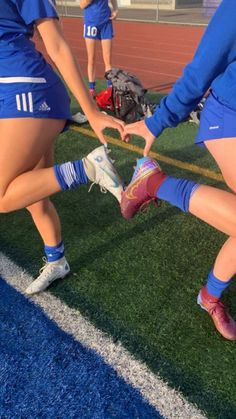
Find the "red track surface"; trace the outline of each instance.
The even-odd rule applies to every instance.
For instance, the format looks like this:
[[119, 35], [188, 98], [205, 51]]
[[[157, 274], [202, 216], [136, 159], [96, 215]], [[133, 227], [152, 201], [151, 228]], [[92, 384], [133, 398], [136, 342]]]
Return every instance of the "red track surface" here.
[[[114, 23], [115, 35], [113, 42], [113, 57], [112, 62], [113, 66], [128, 70], [138, 76], [141, 80], [146, 88], [158, 91], [168, 91], [176, 80], [181, 74], [186, 63], [190, 61], [198, 43], [204, 31], [204, 27], [199, 27], [179, 25], [141, 23], [122, 21], [117, 21]], [[80, 18], [63, 18], [62, 20], [65, 35], [78, 59], [84, 74], [86, 75], [87, 56], [83, 36], [83, 20]], [[104, 68], [101, 51], [100, 43], [98, 41], [97, 68], [97, 78], [102, 78], [104, 74]]]
[[[113, 42], [113, 53], [112, 65], [129, 71], [139, 77], [146, 88], [160, 92], [166, 92], [170, 90], [173, 84], [181, 74], [184, 67], [191, 59], [198, 43], [204, 31], [204, 27], [164, 24], [153, 24], [136, 22], [114, 21], [115, 36]], [[83, 38], [83, 19], [79, 18], [66, 18], [62, 17], [62, 22], [65, 35], [75, 55], [78, 59], [84, 75], [87, 76], [87, 57], [84, 39]], [[104, 75], [104, 66], [101, 51], [101, 46], [99, 41], [98, 43], [96, 77], [101, 79]]]

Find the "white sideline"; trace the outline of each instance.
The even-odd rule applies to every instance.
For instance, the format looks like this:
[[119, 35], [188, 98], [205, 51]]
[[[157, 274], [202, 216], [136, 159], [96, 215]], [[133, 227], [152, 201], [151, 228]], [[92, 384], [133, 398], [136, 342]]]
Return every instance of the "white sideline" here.
[[[185, 400], [181, 394], [172, 388], [157, 375], [151, 372], [145, 364], [137, 360], [119, 343], [114, 343], [110, 337], [106, 334], [97, 329], [76, 310], [70, 308], [49, 292], [45, 292], [41, 294], [34, 296], [33, 301], [42, 308], [46, 315], [57, 323], [62, 330], [71, 335], [79, 342], [86, 347], [96, 351], [106, 362], [117, 371], [118, 375], [135, 388], [139, 390], [145, 400], [147, 400], [163, 417], [171, 419], [206, 419], [206, 416], [192, 404]], [[22, 293], [32, 280], [30, 276], [2, 253], [0, 251], [0, 276], [10, 285]]]

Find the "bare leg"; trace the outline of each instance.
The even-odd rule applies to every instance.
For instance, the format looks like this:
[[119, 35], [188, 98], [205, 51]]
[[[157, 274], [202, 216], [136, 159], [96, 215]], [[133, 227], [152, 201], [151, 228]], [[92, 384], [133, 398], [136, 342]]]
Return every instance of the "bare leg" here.
[[112, 51], [112, 40], [110, 39], [105, 39], [101, 41], [103, 57], [105, 68], [105, 72], [110, 70], [112, 67], [111, 63]]
[[[51, 246], [55, 246], [61, 242], [61, 226], [59, 217], [57, 213], [56, 209], [48, 197], [38, 202], [27, 207], [27, 209], [30, 213], [37, 229], [45, 245]], [[53, 162], [53, 151], [52, 146], [50, 149], [35, 168], [35, 170], [40, 168], [52, 166]]]
[[27, 208], [31, 215], [35, 225], [45, 245], [51, 246], [55, 246], [62, 241], [61, 234], [61, 227], [59, 217], [57, 213], [56, 209], [50, 200], [47, 198], [34, 204], [28, 207]]
[[[214, 267], [214, 275], [224, 281], [228, 281], [236, 272], [236, 261], [235, 257], [236, 251], [236, 194], [223, 191], [218, 189], [205, 186], [200, 186], [193, 195], [190, 201], [190, 212], [206, 222], [230, 236], [220, 251], [216, 259]], [[208, 141], [205, 144], [217, 163], [228, 186], [235, 192], [236, 190], [236, 172], [235, 168], [236, 148], [236, 138]]]
[[34, 170], [35, 167], [52, 145], [55, 138], [61, 131], [65, 123], [63, 120], [41, 119], [36, 119], [26, 118], [24, 119], [16, 119], [0, 120], [0, 146], [1, 150], [0, 157], [0, 211], [7, 212], [26, 207], [39, 201], [61, 190], [55, 176], [53, 168], [46, 168]]
[[96, 40], [88, 38], [85, 38], [85, 41], [87, 53], [88, 62], [87, 66], [88, 78], [89, 82], [93, 82], [95, 81], [96, 63]]

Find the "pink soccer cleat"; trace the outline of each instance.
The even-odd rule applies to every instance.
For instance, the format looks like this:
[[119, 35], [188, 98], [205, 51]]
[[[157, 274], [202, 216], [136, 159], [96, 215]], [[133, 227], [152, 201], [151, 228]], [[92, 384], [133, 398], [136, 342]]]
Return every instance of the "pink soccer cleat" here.
[[121, 212], [124, 218], [129, 219], [133, 217], [139, 210], [146, 206], [152, 201], [157, 201], [157, 196], [150, 194], [150, 189], [148, 186], [150, 182], [155, 185], [156, 191], [165, 179], [167, 175], [162, 171], [159, 165], [155, 160], [148, 157], [143, 158], [138, 160], [133, 176], [131, 181], [125, 190], [122, 194], [121, 201]]
[[225, 339], [232, 340], [236, 340], [236, 323], [228, 313], [225, 307], [219, 298], [217, 298], [208, 293], [206, 285], [200, 290], [197, 301], [200, 306], [205, 310], [206, 310], [212, 319], [214, 323], [216, 328], [219, 332]]

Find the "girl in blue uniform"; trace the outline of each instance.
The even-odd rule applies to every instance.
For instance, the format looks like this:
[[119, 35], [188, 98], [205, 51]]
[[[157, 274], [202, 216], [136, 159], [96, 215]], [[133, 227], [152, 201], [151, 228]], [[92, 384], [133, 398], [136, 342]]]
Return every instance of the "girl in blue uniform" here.
[[[127, 218], [133, 216], [141, 205], [157, 197], [177, 206], [183, 211], [187, 211], [223, 232], [229, 237], [219, 252], [209, 273], [206, 286], [199, 291], [198, 302], [210, 315], [220, 333], [226, 338], [232, 340], [236, 340], [236, 323], [227, 312], [220, 299], [223, 292], [230, 284], [232, 279], [236, 272], [236, 136], [236, 27], [235, 23], [236, 9], [236, 0], [223, 0], [208, 26], [191, 63], [186, 66], [182, 77], [176, 82], [171, 93], [163, 99], [152, 117], [126, 127], [127, 141], [130, 134], [135, 134], [144, 137], [146, 144], [144, 151], [144, 157], [148, 154], [154, 140], [166, 127], [174, 127], [186, 117], [195, 108], [207, 90], [211, 87], [211, 92], [206, 100], [204, 108], [201, 115], [200, 126], [196, 139], [197, 144], [206, 148], [216, 161], [231, 192], [227, 192], [220, 189], [194, 183], [185, 179], [177, 179], [166, 175], [160, 171], [152, 159], [145, 158], [138, 162], [138, 168], [130, 185], [123, 196], [121, 207], [123, 213]], [[136, 183], [136, 197], [132, 202], [127, 194], [134, 189]]]
[[105, 127], [116, 128], [122, 135], [123, 127], [121, 122], [99, 112], [96, 107], [84, 83], [80, 70], [64, 37], [59, 22], [54, 0], [1, 0], [0, 5], [0, 165], [0, 212], [7, 212], [27, 207], [44, 242], [47, 262], [40, 276], [26, 291], [30, 294], [43, 290], [56, 278], [63, 277], [69, 272], [69, 266], [64, 256], [64, 248], [61, 236], [61, 228], [59, 218], [55, 208], [47, 197], [59, 191], [76, 187], [91, 180], [101, 184], [109, 189], [109, 177], [100, 176], [98, 161], [112, 169], [103, 147], [83, 159], [58, 165], [52, 167], [53, 145], [55, 139], [65, 127], [67, 119], [71, 118], [69, 98], [66, 90], [60, 78], [37, 50], [31, 39], [36, 27], [41, 36], [48, 54], [57, 67], [82, 108], [101, 143], [105, 143], [103, 132]]
[[[112, 21], [117, 18], [118, 11], [117, 0], [111, 0], [112, 10], [110, 8], [108, 4], [108, 0], [80, 0], [80, 6], [84, 11], [84, 36], [86, 45], [88, 60], [88, 64], [87, 66], [90, 94], [95, 97], [95, 84], [96, 44], [97, 39], [101, 41], [102, 51], [105, 68], [105, 72], [109, 71], [112, 67], [111, 62], [112, 48], [113, 28]], [[110, 81], [107, 81], [107, 87], [111, 86]]]

